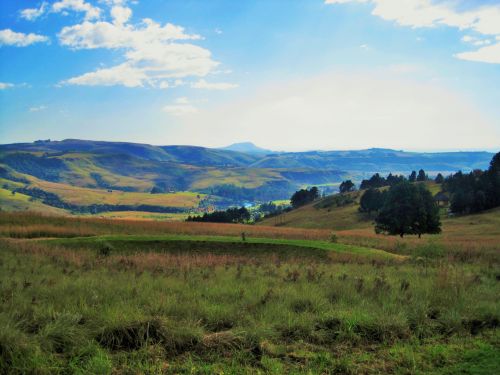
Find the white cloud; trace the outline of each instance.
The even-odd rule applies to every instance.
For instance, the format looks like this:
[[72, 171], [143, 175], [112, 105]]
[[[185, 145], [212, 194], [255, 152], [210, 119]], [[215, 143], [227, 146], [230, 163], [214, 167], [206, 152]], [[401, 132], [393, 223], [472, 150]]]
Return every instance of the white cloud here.
[[111, 15], [113, 19], [113, 23], [117, 25], [122, 25], [127, 22], [130, 18], [132, 14], [132, 10], [130, 8], [121, 6], [114, 6], [111, 10]]
[[197, 113], [198, 109], [191, 104], [187, 97], [180, 97], [175, 100], [173, 104], [167, 105], [163, 107], [163, 111], [171, 115], [181, 117], [179, 116], [183, 116]]
[[466, 52], [460, 53], [455, 55], [456, 57], [464, 60], [500, 64], [500, 43], [496, 43], [496, 44], [483, 47], [475, 51]]
[[170, 87], [170, 83], [169, 85], [168, 81], [160, 81], [158, 84], [158, 88], [163, 89], [168, 89]]
[[[500, 36], [500, 4], [488, 5], [463, 11], [458, 11], [452, 5], [455, 3], [448, 1], [437, 2], [428, 0], [325, 0], [325, 4], [340, 4], [352, 2], [365, 3], [369, 3], [374, 5], [372, 14], [386, 20], [393, 21], [402, 26], [407, 26], [415, 28], [428, 27], [447, 26], [457, 28], [461, 30], [469, 30], [484, 36]], [[460, 53], [456, 55], [459, 59], [464, 56], [475, 56], [475, 61], [491, 62], [500, 59], [500, 55], [496, 56], [497, 47], [484, 51], [484, 48], [471, 52]], [[475, 46], [481, 46], [487, 44], [487, 42], [476, 40]], [[484, 55], [485, 59], [481, 60]]]
[[31, 8], [20, 11], [20, 17], [29, 21], [33, 21], [35, 20], [44, 14], [47, 8], [48, 5], [46, 1], [42, 2], [42, 3], [39, 8]]
[[[399, 149], [413, 149], [417, 148], [436, 149], [471, 147], [497, 147], [500, 142], [500, 121], [498, 117], [485, 117], [469, 98], [457, 94], [456, 90], [444, 88], [437, 83], [424, 83], [414, 80], [411, 75], [403, 76], [377, 70], [372, 72], [343, 72], [315, 77], [308, 80], [283, 83], [261, 88], [252, 96], [246, 96], [209, 110], [204, 110], [183, 119], [175, 135], [169, 134], [169, 142], [181, 142], [189, 139], [191, 143], [217, 146], [239, 139], [251, 140], [265, 147], [276, 147], [276, 139], [282, 149], [345, 149], [375, 147], [389, 147]], [[199, 132], [200, 122], [211, 132]]]
[[48, 108], [47, 107], [43, 105], [39, 105], [41, 106], [37, 106], [29, 108], [29, 112], [39, 112], [44, 110]]
[[86, 21], [77, 25], [64, 27], [58, 35], [61, 45], [76, 49], [91, 49], [102, 48], [123, 50], [124, 62], [117, 66], [99, 70], [66, 80], [66, 84], [82, 84], [123, 85], [129, 87], [134, 87], [147, 85], [165, 88], [165, 81], [169, 79], [178, 79], [191, 76], [205, 77], [219, 64], [211, 58], [211, 51], [185, 41], [202, 39], [199, 35], [186, 33], [183, 27], [168, 23], [163, 26], [150, 19], [143, 19], [140, 24], [134, 25], [127, 23], [131, 15], [130, 8], [114, 7], [112, 11], [113, 23], [101, 21], [97, 22]]
[[10, 83], [0, 82], [0, 90], [3, 90], [7, 89], [12, 88], [16, 85]]
[[85, 20], [99, 19], [101, 13], [101, 9], [97, 7], [92, 6], [92, 4], [88, 3], [83, 0], [61, 0], [52, 4], [52, 9], [51, 7], [52, 12], [57, 13], [62, 13], [68, 10], [71, 10], [77, 12], [81, 12], [85, 13]]
[[122, 85], [126, 87], [139, 87], [144, 85], [144, 82], [148, 82], [148, 78], [144, 71], [136, 68], [127, 63], [122, 64], [111, 68], [105, 68], [96, 70], [96, 71], [87, 73], [80, 76], [71, 78], [61, 83], [64, 84], [90, 86], [107, 86]]
[[227, 90], [237, 88], [238, 86], [237, 84], [218, 82], [220, 83], [212, 83], [208, 82], [204, 79], [201, 79], [196, 82], [192, 83], [190, 87], [198, 89], [219, 90]]
[[27, 34], [19, 32], [15, 32], [10, 29], [0, 30], [0, 45], [7, 45], [20, 47], [24, 47], [35, 43], [48, 42], [49, 38], [46, 36], [41, 35], [32, 33]]

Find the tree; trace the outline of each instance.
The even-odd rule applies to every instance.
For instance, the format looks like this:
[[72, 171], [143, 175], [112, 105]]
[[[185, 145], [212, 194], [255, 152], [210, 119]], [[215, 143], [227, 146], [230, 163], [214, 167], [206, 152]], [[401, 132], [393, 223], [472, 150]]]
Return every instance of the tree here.
[[294, 193], [291, 198], [291, 204], [293, 208], [297, 208], [304, 205], [309, 203], [312, 202], [318, 198], [319, 198], [319, 191], [317, 187], [312, 187], [310, 190], [306, 189], [302, 189]]
[[500, 152], [495, 154], [490, 163], [489, 168], [487, 172], [490, 185], [487, 192], [487, 199], [489, 195], [489, 200], [491, 207], [496, 207], [500, 205]]
[[423, 233], [440, 233], [441, 229], [438, 207], [431, 194], [424, 185], [415, 185], [407, 182], [403, 182], [390, 188], [384, 201], [384, 204], [375, 220], [377, 232], [385, 232], [392, 235], [399, 235], [402, 237], [406, 234], [416, 234], [420, 237]]
[[428, 178], [424, 170], [422, 169], [420, 169], [418, 173], [417, 180], [418, 181], [426, 181]]
[[243, 223], [249, 221], [251, 217], [249, 211], [244, 207], [239, 208], [230, 208], [225, 211], [215, 211], [211, 213], [206, 213], [202, 216], [189, 216], [185, 221], [204, 222], [229, 223]]
[[475, 170], [466, 175], [460, 171], [446, 178], [443, 184], [443, 189], [450, 194], [450, 209], [453, 213], [462, 214], [473, 213], [500, 206], [500, 153], [497, 153], [492, 159], [489, 167], [487, 171]]
[[417, 177], [417, 175], [415, 171], [412, 171], [408, 179], [411, 182], [415, 182]]
[[439, 172], [434, 181], [438, 184], [442, 184], [444, 182], [444, 178], [442, 174], [440, 173]]
[[340, 193], [344, 193], [351, 192], [355, 190], [355, 185], [351, 180], [348, 180], [344, 181], [340, 184], [339, 189]]
[[377, 188], [382, 187], [387, 185], [387, 182], [385, 178], [379, 175], [379, 173], [375, 173], [369, 180], [362, 180], [360, 187], [361, 191], [362, 190], [370, 188]]
[[405, 180], [405, 177], [401, 175], [393, 175], [390, 172], [386, 179], [388, 185], [391, 186], [395, 185]]
[[385, 197], [385, 193], [379, 191], [378, 189], [370, 188], [363, 194], [360, 200], [360, 204], [359, 211], [364, 212], [371, 214], [371, 212], [377, 211], [383, 206]]

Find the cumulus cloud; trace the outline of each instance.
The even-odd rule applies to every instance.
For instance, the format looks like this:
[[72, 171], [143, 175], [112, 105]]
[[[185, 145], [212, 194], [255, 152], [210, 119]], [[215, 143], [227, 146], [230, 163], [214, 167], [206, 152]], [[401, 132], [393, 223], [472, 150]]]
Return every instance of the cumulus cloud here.
[[475, 51], [471, 51], [467, 52], [459, 53], [455, 55], [458, 58], [465, 60], [490, 63], [500, 64], [500, 43], [496, 43], [496, 44], [483, 47]]
[[116, 6], [111, 9], [112, 22], [99, 21], [95, 22], [85, 21], [80, 24], [64, 27], [58, 35], [61, 45], [74, 49], [95, 49], [99, 48], [119, 50], [123, 50], [124, 62], [114, 67], [98, 70], [71, 78], [63, 82], [67, 84], [112, 85], [123, 85], [129, 87], [133, 87], [149, 85], [155, 87], [169, 85], [168, 78], [173, 80], [192, 76], [203, 77], [210, 73], [219, 63], [212, 59], [210, 51], [187, 41], [198, 40], [202, 39], [199, 35], [187, 33], [183, 27], [169, 23], [162, 25], [150, 19], [143, 19], [141, 23], [135, 25], [127, 23], [133, 13], [128, 7]]
[[47, 36], [31, 33], [27, 34], [19, 32], [15, 32], [10, 29], [0, 30], [0, 46], [3, 45], [22, 47], [28, 46], [35, 43], [47, 42], [50, 40]]
[[[374, 5], [372, 14], [388, 21], [393, 21], [402, 26], [406, 26], [415, 28], [428, 27], [447, 26], [474, 32], [484, 37], [500, 35], [500, 4], [492, 5], [487, 5], [463, 11], [459, 11], [452, 6], [454, 2], [444, 1], [438, 2], [427, 0], [325, 0], [325, 4], [341, 4], [353, 2], [362, 3], [369, 3]], [[500, 47], [496, 46], [485, 47], [475, 51], [456, 54], [456, 57], [463, 59], [486, 62], [495, 62], [500, 59], [500, 55], [497, 55]], [[488, 43], [480, 41], [481, 38], [476, 38], [474, 45], [480, 46]]]
[[163, 107], [163, 111], [171, 115], [176, 116], [183, 116], [196, 113], [198, 112], [198, 109], [190, 103], [189, 99], [185, 97], [180, 97], [175, 100], [173, 104], [170, 104]]
[[90, 20], [99, 18], [101, 13], [101, 8], [95, 7], [91, 4], [82, 0], [61, 0], [52, 4], [51, 11], [55, 13], [59, 13], [64, 12], [69, 10], [77, 12], [81, 12], [85, 13], [85, 19]]
[[122, 25], [128, 21], [132, 14], [132, 12], [130, 8], [121, 6], [114, 6], [111, 10], [111, 15], [113, 19], [113, 23], [117, 24], [118, 25]]
[[237, 84], [220, 82], [218, 83], [212, 82], [208, 82], [204, 79], [201, 79], [196, 82], [192, 83], [190, 87], [198, 89], [219, 90], [227, 90], [237, 88], [238, 86]]
[[99, 69], [93, 72], [86, 73], [80, 76], [71, 78], [63, 82], [65, 84], [87, 86], [107, 86], [122, 85], [126, 87], [136, 87], [143, 86], [143, 83], [148, 81], [148, 78], [145, 72], [132, 66], [128, 62], [111, 68]]
[[48, 4], [44, 1], [40, 6], [39, 8], [31, 8], [25, 9], [20, 11], [20, 17], [29, 21], [33, 21], [35, 20], [44, 14], [48, 8]]

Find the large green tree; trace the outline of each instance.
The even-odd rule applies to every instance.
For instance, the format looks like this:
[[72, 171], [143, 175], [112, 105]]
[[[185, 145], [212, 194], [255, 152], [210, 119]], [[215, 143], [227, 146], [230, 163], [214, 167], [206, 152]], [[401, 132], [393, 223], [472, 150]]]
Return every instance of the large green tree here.
[[402, 237], [406, 234], [415, 234], [420, 236], [425, 233], [440, 233], [441, 229], [441, 225], [439, 217], [439, 209], [430, 192], [424, 185], [417, 185], [407, 182], [403, 182], [390, 188], [384, 201], [384, 204], [375, 220], [377, 232], [385, 232], [392, 235], [399, 235]]
[[360, 204], [359, 211], [364, 212], [370, 214], [379, 210], [383, 206], [386, 193], [374, 188], [370, 188], [363, 194], [360, 200]]

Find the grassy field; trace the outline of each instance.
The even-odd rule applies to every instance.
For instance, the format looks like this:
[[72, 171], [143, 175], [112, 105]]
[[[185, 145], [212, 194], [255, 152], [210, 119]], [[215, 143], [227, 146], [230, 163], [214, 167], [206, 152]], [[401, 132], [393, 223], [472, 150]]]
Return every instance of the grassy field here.
[[183, 221], [187, 218], [188, 214], [180, 213], [157, 213], [137, 211], [117, 211], [113, 212], [105, 212], [92, 216], [96, 217], [112, 219], [131, 220], [140, 220], [149, 221], [153, 220], [158, 221]]
[[180, 192], [161, 194], [155, 194], [135, 192], [128, 192], [113, 190], [110, 192], [106, 189], [94, 189], [71, 186], [63, 184], [38, 180], [33, 183], [33, 186], [58, 195], [64, 201], [72, 204], [81, 205], [101, 204], [122, 205], [140, 205], [138, 204], [172, 207], [196, 208], [205, 195], [192, 192]]
[[[201, 223], [137, 221], [47, 216], [31, 213], [2, 213], [0, 222], [0, 373], [76, 374], [257, 374], [494, 374], [500, 369], [500, 337], [498, 328], [500, 316], [500, 259], [498, 251], [475, 252], [473, 256], [463, 256], [468, 247], [463, 244], [453, 249], [431, 240], [412, 245], [413, 237], [389, 246], [391, 237], [387, 236], [381, 247], [353, 244], [355, 229], [348, 235], [340, 231], [332, 243], [330, 230]], [[457, 239], [475, 235], [475, 241], [491, 241], [483, 231], [485, 227], [498, 228], [498, 216], [488, 213], [481, 216], [464, 217], [447, 224], [444, 236]]]
[[[373, 217], [358, 211], [360, 193], [351, 193], [354, 202], [337, 208], [331, 196], [287, 213], [266, 219], [258, 223], [259, 226], [273, 226], [281, 228], [297, 228], [321, 230], [330, 230], [337, 236], [339, 242], [354, 245], [382, 249], [401, 254], [410, 254], [421, 251], [430, 251], [434, 248], [439, 248], [455, 256], [474, 258], [481, 257], [496, 256], [500, 250], [500, 209], [494, 209], [478, 214], [453, 217], [448, 217], [444, 208], [441, 212], [442, 233], [437, 235], [424, 235], [421, 240], [414, 236], [407, 236], [403, 238], [374, 233]], [[440, 189], [436, 183], [426, 183], [429, 189], [435, 193]]]
[[30, 200], [29, 196], [23, 194], [17, 193], [13, 195], [11, 191], [6, 189], [0, 188], [0, 206], [2, 210], [16, 212], [29, 210], [30, 211], [39, 212], [47, 214], [60, 215], [68, 215], [69, 213], [62, 209], [57, 208], [46, 205], [40, 202]]

